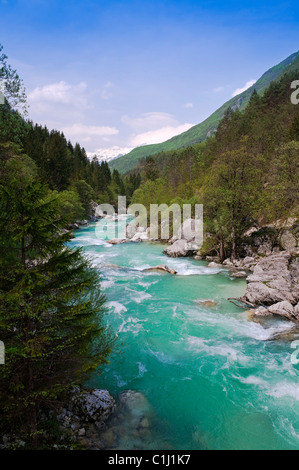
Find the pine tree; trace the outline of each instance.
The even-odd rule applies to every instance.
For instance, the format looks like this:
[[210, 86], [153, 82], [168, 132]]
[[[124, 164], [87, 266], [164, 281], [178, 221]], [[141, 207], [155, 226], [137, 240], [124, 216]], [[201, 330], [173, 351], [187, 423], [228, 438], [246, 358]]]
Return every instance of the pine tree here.
[[56, 406], [73, 383], [81, 384], [107, 361], [113, 342], [112, 333], [103, 326], [104, 298], [101, 293], [99, 276], [79, 249], [72, 250], [65, 245], [70, 236], [61, 232], [63, 221], [57, 219], [57, 200], [48, 197], [46, 186], [37, 180], [31, 168], [27, 171], [26, 159], [15, 157], [14, 161], [9, 160], [6, 165], [5, 184], [0, 183], [0, 338], [5, 343], [6, 363], [0, 367], [0, 389], [1, 411], [0, 429], [5, 433], [15, 427], [19, 434], [24, 433], [26, 443], [30, 442], [32, 447], [38, 448], [39, 435], [42, 431], [38, 418], [40, 409]]

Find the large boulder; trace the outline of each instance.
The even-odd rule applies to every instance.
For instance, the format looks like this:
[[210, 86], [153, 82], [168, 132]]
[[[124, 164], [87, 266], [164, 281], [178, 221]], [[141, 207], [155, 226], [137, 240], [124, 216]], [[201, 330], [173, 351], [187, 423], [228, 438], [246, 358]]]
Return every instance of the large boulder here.
[[285, 317], [290, 320], [294, 320], [296, 317], [293, 306], [290, 302], [286, 301], [282, 301], [282, 302], [277, 303], [269, 307], [268, 310], [271, 314]]
[[114, 399], [107, 390], [96, 389], [89, 391], [83, 391], [79, 389], [75, 389], [75, 393], [73, 395], [71, 400], [73, 405], [73, 411], [79, 416], [81, 421], [89, 423], [95, 423], [99, 424], [107, 420], [111, 413], [115, 411], [116, 407], [116, 403]]
[[286, 230], [284, 230], [280, 238], [280, 244], [283, 249], [284, 250], [288, 251], [292, 251], [297, 246], [297, 242], [296, 238], [290, 231]]
[[137, 231], [137, 229], [135, 225], [130, 223], [126, 225], [126, 234], [127, 238], [132, 239], [136, 233]]
[[168, 241], [172, 245], [166, 248], [163, 253], [171, 257], [184, 257], [191, 256], [197, 253], [201, 246], [200, 240], [200, 236], [202, 228], [202, 220], [193, 219], [189, 218], [184, 221], [179, 228], [177, 233]]
[[291, 320], [298, 319], [299, 321], [299, 316], [295, 313], [294, 306], [299, 302], [299, 260], [295, 255], [294, 259], [288, 252], [281, 252], [261, 259], [255, 266], [251, 275], [247, 277], [247, 288], [244, 297], [241, 299], [255, 307], [269, 307], [267, 314], [271, 314], [280, 315]]
[[168, 247], [164, 249], [163, 253], [170, 257], [183, 257], [192, 256], [196, 250], [193, 247], [189, 242], [183, 239], [182, 239], [175, 241], [173, 244]]
[[142, 232], [144, 231], [138, 231], [132, 238], [131, 240], [134, 241], [144, 241], [148, 240], [148, 236], [146, 231]]

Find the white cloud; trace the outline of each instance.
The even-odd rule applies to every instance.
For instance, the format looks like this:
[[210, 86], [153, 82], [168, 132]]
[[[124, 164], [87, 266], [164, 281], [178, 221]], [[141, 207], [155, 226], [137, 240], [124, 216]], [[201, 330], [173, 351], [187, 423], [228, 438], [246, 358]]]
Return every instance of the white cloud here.
[[236, 89], [233, 93], [232, 96], [233, 97], [234, 97], [242, 93], [252, 86], [256, 83], [256, 80], [251, 80], [247, 82], [246, 82], [245, 86], [241, 88]]
[[86, 104], [86, 99], [85, 94], [87, 86], [85, 82], [82, 82], [76, 85], [70, 84], [64, 81], [59, 82], [35, 88], [28, 96], [28, 100], [33, 103], [40, 102], [50, 102], [66, 104], [77, 104], [79, 99], [79, 104], [82, 105], [82, 101]]
[[102, 99], [107, 100], [109, 100], [113, 95], [111, 91], [111, 89], [113, 85], [111, 82], [107, 82], [104, 87], [101, 93], [101, 95]]
[[130, 144], [134, 147], [144, 145], [160, 143], [165, 141], [190, 129], [195, 124], [188, 123], [183, 124], [175, 126], [165, 126], [161, 128], [136, 135], [131, 137]]
[[84, 144], [89, 144], [88, 147], [91, 148], [96, 146], [99, 140], [103, 140], [107, 136], [114, 136], [118, 134], [119, 130], [114, 127], [104, 126], [90, 126], [82, 124], [73, 124], [72, 126], [64, 127], [61, 130], [64, 134], [67, 139], [73, 142], [78, 142]]
[[149, 112], [142, 114], [138, 117], [133, 118], [126, 115], [121, 118], [122, 123], [126, 124], [134, 130], [134, 131], [139, 132], [154, 130], [167, 126], [173, 126], [177, 124], [177, 121], [171, 114], [162, 112]]
[[214, 93], [219, 93], [225, 90], [225, 87], [223, 86], [217, 86], [219, 87], [215, 87], [213, 90]]
[[136, 132], [128, 139], [128, 146], [133, 148], [144, 145], [159, 143], [163, 142], [191, 128], [195, 124], [189, 123], [180, 124], [171, 113], [159, 112], [147, 112], [149, 113], [144, 113], [137, 117], [130, 117], [126, 115], [122, 117], [121, 121], [130, 127]]
[[190, 108], [193, 108], [193, 103], [192, 102], [188, 102], [184, 104], [184, 108], [188, 108], [186, 109]]

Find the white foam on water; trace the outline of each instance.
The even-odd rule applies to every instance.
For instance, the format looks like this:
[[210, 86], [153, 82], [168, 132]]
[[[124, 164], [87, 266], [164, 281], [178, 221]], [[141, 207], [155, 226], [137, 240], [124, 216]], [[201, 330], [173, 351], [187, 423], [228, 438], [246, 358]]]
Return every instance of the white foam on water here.
[[[214, 344], [213, 340], [207, 340], [199, 337], [191, 336], [187, 336], [186, 341], [188, 345], [191, 350], [197, 353], [204, 352], [208, 354], [208, 356], [220, 356], [228, 358], [228, 362], [237, 362], [245, 364], [249, 362], [250, 358], [246, 356], [238, 349], [226, 344]], [[240, 346], [240, 344], [236, 344], [235, 346]]]
[[297, 383], [292, 382], [282, 381], [271, 387], [266, 393], [271, 396], [275, 398], [283, 398], [287, 397], [292, 398], [299, 402], [299, 384]]
[[273, 326], [269, 327], [265, 327], [257, 323], [245, 321], [243, 320], [236, 320], [232, 322], [240, 334], [251, 338], [260, 341], [266, 341], [272, 338], [275, 334], [280, 333], [286, 332], [293, 328], [293, 323], [289, 324], [283, 321], [279, 321]]
[[150, 287], [150, 286], [155, 284], [159, 282], [156, 280], [157, 281], [149, 282], [138, 282], [138, 286], [139, 285], [142, 287], [146, 288]]
[[241, 383], [249, 385], [253, 385], [258, 387], [267, 388], [269, 385], [266, 381], [260, 377], [254, 376], [253, 375], [246, 378], [242, 377], [237, 377], [233, 375], [232, 377], [239, 380]]
[[273, 376], [273, 374], [277, 374], [277, 371], [282, 371], [280, 372], [286, 373], [291, 377], [296, 377], [298, 381], [298, 373], [296, 369], [294, 367], [291, 361], [291, 357], [292, 351], [290, 348], [290, 352], [283, 355], [275, 356], [268, 356], [267, 365], [267, 369]]
[[116, 301], [109, 301], [111, 302], [107, 302], [106, 305], [109, 308], [113, 308], [115, 313], [119, 314], [123, 312], [127, 312], [127, 308], [122, 304]]
[[131, 297], [132, 301], [136, 302], [137, 303], [141, 303], [145, 300], [152, 298], [152, 295], [145, 292], [136, 291], [127, 287], [125, 287], [125, 290], [132, 292], [133, 294]]
[[115, 283], [113, 280], [103, 280], [102, 279], [101, 284], [102, 289], [108, 289], [112, 287]]
[[127, 385], [127, 381], [123, 380], [121, 376], [117, 375], [114, 375], [118, 388], [119, 386], [120, 388], [125, 386]]
[[162, 351], [154, 351], [150, 348], [148, 346], [147, 351], [148, 352], [152, 355], [160, 362], [164, 364], [171, 364], [175, 363], [174, 359], [167, 355]]
[[138, 378], [139, 378], [143, 377], [146, 372], [148, 371], [145, 365], [140, 362], [137, 362], [139, 374], [138, 372]]
[[80, 236], [74, 239], [73, 238], [73, 243], [78, 245], [85, 246], [104, 246], [108, 248], [110, 248], [113, 246], [105, 241], [105, 240], [93, 237], [84, 236]]
[[140, 321], [141, 320], [132, 317], [128, 317], [130, 318], [123, 320], [123, 322], [120, 326], [118, 330], [118, 333], [123, 333], [130, 332], [135, 336], [136, 336], [143, 330], [143, 326]]
[[167, 263], [169, 267], [176, 270], [177, 271], [177, 275], [187, 276], [196, 275], [208, 275], [217, 274], [221, 272], [225, 272], [226, 270], [225, 268], [217, 267], [210, 268], [206, 266], [199, 265], [199, 266], [187, 262], [181, 261], [182, 262], [169, 261], [171, 262]]
[[202, 323], [208, 325], [218, 326], [222, 330], [227, 330], [235, 335], [250, 338], [259, 341], [266, 341], [272, 338], [276, 334], [286, 332], [292, 329], [294, 325], [285, 321], [277, 320], [275, 324], [269, 327], [266, 327], [258, 323], [249, 321], [245, 318], [237, 318], [229, 314], [222, 314], [211, 309], [208, 309], [198, 304], [196, 307], [186, 308], [184, 312], [188, 317], [192, 318], [194, 323]]

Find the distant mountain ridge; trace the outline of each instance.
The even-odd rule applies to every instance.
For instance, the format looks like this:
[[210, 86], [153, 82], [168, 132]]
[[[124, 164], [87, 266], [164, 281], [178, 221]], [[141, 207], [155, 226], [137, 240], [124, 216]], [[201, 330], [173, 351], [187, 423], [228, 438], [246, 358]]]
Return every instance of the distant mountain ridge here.
[[274, 81], [279, 80], [281, 76], [290, 71], [299, 69], [299, 51], [294, 53], [277, 65], [267, 70], [255, 84], [242, 93], [234, 97], [225, 103], [203, 122], [194, 126], [187, 131], [159, 144], [146, 145], [141, 147], [137, 147], [127, 154], [111, 161], [109, 165], [111, 169], [116, 169], [121, 173], [125, 173], [135, 168], [140, 159], [162, 152], [172, 150], [177, 150], [200, 142], [205, 140], [215, 132], [226, 111], [230, 108], [234, 110], [238, 109], [242, 110], [246, 108], [254, 88], [260, 94]]

